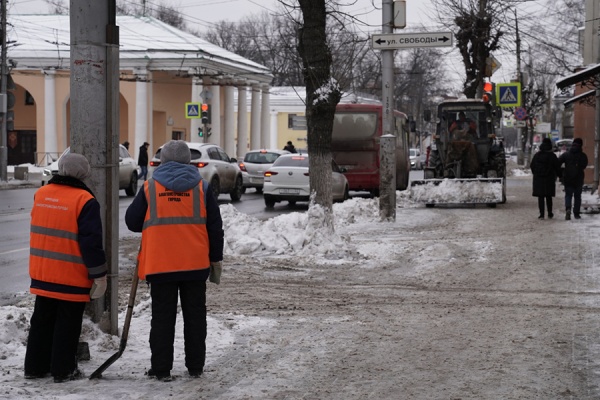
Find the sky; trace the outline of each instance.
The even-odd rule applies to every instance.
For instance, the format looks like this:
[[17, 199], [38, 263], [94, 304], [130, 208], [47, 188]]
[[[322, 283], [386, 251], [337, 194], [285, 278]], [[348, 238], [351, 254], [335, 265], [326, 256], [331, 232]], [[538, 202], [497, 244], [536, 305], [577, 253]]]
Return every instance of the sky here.
[[[224, 20], [231, 21], [239, 21], [245, 17], [264, 13], [277, 14], [281, 8], [277, 0], [146, 0], [147, 7], [156, 7], [160, 4], [171, 5], [183, 14], [186, 25], [190, 28], [202, 32], [213, 26], [216, 22]], [[447, 31], [449, 29], [439, 26], [436, 20], [436, 11], [430, 0], [406, 0], [407, 14], [407, 29], [431, 32]], [[364, 33], [376, 34], [381, 32], [382, 15], [381, 10], [382, 0], [347, 0], [343, 3], [353, 4], [342, 9], [366, 24], [357, 27]], [[498, 51], [494, 56], [500, 62], [501, 66], [492, 78], [496, 83], [508, 82], [515, 77], [516, 65], [516, 58], [513, 51], [506, 49]], [[9, 13], [20, 14], [34, 13], [39, 14], [49, 13], [50, 7], [44, 0], [11, 0], [8, 4]], [[464, 68], [456, 49], [443, 48], [453, 55], [445, 60], [450, 79], [461, 80], [464, 75]], [[526, 0], [517, 4], [520, 18], [530, 15], [542, 18], [544, 0]], [[527, 49], [527, 37], [524, 36], [522, 48]], [[139, 3], [143, 0], [129, 0], [133, 2]], [[62, 0], [66, 5], [70, 1]], [[461, 82], [460, 84], [453, 87], [462, 87]], [[401, 29], [394, 33], [402, 33]], [[539, 19], [532, 22], [539, 23]]]
[[[335, 234], [331, 235], [322, 229], [309, 224], [307, 212], [294, 212], [262, 221], [237, 211], [232, 204], [220, 204], [225, 233], [225, 256], [242, 255], [258, 258], [282, 255], [303, 257], [316, 265], [334, 265], [357, 261], [358, 256], [366, 271], [391, 255], [405, 250], [393, 240], [384, 238], [383, 234], [415, 225], [427, 225], [429, 218], [432, 224], [439, 214], [412, 211], [415, 207], [424, 208], [423, 204], [413, 203], [410, 191], [397, 191], [397, 216], [395, 222], [380, 222], [378, 199], [354, 198], [334, 205]], [[150, 364], [150, 352], [148, 342], [151, 300], [146, 293], [134, 306], [128, 341], [124, 354], [97, 380], [83, 379], [59, 385], [52, 384], [52, 378], [25, 380], [23, 376], [23, 363], [29, 322], [33, 308], [33, 296], [25, 295], [25, 300], [13, 305], [0, 307], [0, 399], [23, 400], [32, 398], [41, 399], [162, 399], [172, 397], [171, 386], [149, 379], [143, 374]], [[207, 371], [211, 371], [211, 364], [236, 346], [236, 336], [243, 332], [250, 332], [259, 343], [276, 320], [235, 313], [224, 315], [212, 315], [208, 314]], [[89, 344], [92, 360], [79, 362], [80, 369], [88, 376], [119, 349], [119, 338], [104, 333], [85, 316], [81, 339]], [[180, 376], [175, 381], [178, 387], [189, 385], [182, 361], [184, 356], [181, 312], [176, 325], [174, 376]], [[529, 171], [516, 168], [515, 162], [508, 162], [508, 169], [511, 176], [530, 177]], [[432, 262], [447, 262], [424, 257], [413, 261], [423, 268], [430, 268]], [[447, 185], [445, 190], [448, 197], [453, 198], [459, 194], [457, 188]], [[598, 204], [598, 197], [584, 193], [584, 203]], [[131, 261], [120, 254], [119, 265], [131, 265]], [[125, 311], [119, 314], [119, 328], [123, 326]], [[226, 281], [228, 272], [225, 262], [222, 283]], [[259, 386], [252, 398], [262, 398]], [[469, 191], [461, 195], [476, 193]]]

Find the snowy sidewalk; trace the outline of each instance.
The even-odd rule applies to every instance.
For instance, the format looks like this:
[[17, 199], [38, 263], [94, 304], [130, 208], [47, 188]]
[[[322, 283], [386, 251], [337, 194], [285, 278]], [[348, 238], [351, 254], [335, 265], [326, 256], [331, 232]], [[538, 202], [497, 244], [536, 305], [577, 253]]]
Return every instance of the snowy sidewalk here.
[[[263, 222], [239, 213], [230, 205], [221, 205], [226, 234], [226, 254], [221, 285], [208, 284], [207, 301], [208, 313], [207, 364], [202, 379], [188, 378], [183, 360], [182, 320], [178, 318], [172, 383], [157, 382], [143, 375], [150, 365], [149, 343], [150, 301], [146, 284], [140, 284], [126, 351], [99, 381], [82, 380], [53, 385], [50, 378], [28, 381], [23, 379], [22, 364], [33, 300], [30, 295], [20, 303], [0, 310], [0, 398], [13, 399], [39, 398], [152, 399], [363, 399], [367, 398], [390, 399], [600, 399], [600, 266], [598, 262], [598, 216], [586, 213], [581, 220], [564, 221], [557, 191], [555, 220], [537, 220], [537, 200], [531, 196], [531, 176], [509, 178], [507, 203], [492, 209], [484, 206], [438, 207], [431, 209], [409, 202], [406, 193], [398, 193], [397, 221], [380, 223], [377, 199], [354, 199], [334, 205], [336, 232], [331, 236], [309, 221], [306, 213], [290, 213]], [[119, 339], [102, 333], [95, 324], [86, 319], [81, 339], [89, 342], [92, 359], [79, 364], [87, 375], [118, 350]], [[133, 235], [120, 241], [120, 303], [119, 328], [122, 324], [139, 237]]]

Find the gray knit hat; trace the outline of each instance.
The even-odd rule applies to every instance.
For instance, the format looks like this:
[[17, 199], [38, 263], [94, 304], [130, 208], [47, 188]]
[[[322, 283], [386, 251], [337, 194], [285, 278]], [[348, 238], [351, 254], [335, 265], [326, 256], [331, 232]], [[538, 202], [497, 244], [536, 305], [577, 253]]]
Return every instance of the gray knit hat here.
[[189, 164], [191, 159], [191, 153], [189, 148], [185, 141], [179, 140], [171, 140], [164, 145], [161, 150], [160, 157], [161, 162], [165, 163], [169, 161], [173, 161], [184, 164]]
[[58, 174], [62, 176], [67, 176], [75, 178], [81, 180], [83, 180], [89, 177], [91, 172], [90, 165], [86, 157], [80, 154], [70, 152], [60, 158], [58, 164]]

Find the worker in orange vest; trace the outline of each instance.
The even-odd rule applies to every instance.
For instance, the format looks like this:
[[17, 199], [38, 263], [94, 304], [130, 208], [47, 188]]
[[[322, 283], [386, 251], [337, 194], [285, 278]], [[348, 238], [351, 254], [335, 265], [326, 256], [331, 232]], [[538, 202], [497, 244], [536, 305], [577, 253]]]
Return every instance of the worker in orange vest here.
[[152, 315], [150, 335], [151, 363], [148, 376], [167, 382], [171, 380], [178, 298], [180, 299], [184, 322], [185, 362], [189, 375], [195, 378], [202, 375], [205, 362], [207, 326], [206, 315], [206, 281], [209, 277], [212, 282], [219, 283], [223, 256], [224, 235], [219, 206], [207, 182], [202, 179], [196, 166], [190, 165], [191, 153], [185, 141], [173, 140], [166, 143], [160, 151], [161, 163], [127, 209], [125, 219], [128, 228], [134, 232], [142, 232], [142, 241], [139, 257], [139, 278], [149, 283], [152, 302]]
[[29, 273], [31, 277], [30, 292], [36, 296], [28, 339], [25, 360], [25, 379], [44, 378], [49, 372], [57, 383], [80, 378], [82, 374], [77, 365], [77, 351], [85, 306], [88, 301], [104, 296], [107, 284], [106, 278], [107, 270], [99, 203], [83, 181], [90, 175], [90, 164], [82, 154], [68, 153], [59, 159], [58, 174], [36, 192], [31, 217]]

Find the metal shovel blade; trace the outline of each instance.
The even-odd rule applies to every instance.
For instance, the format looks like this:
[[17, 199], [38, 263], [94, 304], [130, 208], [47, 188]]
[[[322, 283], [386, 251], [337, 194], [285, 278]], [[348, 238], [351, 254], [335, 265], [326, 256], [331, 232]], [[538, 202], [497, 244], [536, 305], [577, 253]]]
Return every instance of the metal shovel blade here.
[[89, 379], [93, 379], [100, 378], [103, 372], [117, 360], [118, 360], [123, 353], [126, 347], [131, 319], [138, 285], [138, 263], [137, 260], [132, 280], [132, 284], [127, 311], [120, 342], [119, 350], [108, 359], [90, 375]]

